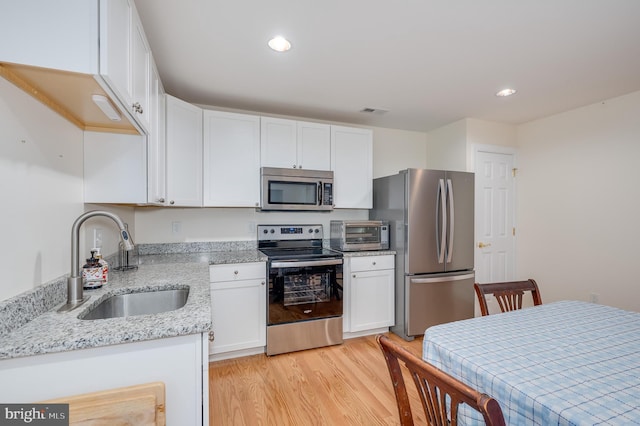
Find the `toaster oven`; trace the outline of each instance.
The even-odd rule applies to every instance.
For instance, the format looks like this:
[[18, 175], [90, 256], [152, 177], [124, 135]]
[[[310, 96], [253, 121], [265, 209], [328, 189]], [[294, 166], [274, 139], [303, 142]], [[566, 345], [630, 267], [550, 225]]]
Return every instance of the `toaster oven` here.
[[358, 221], [344, 220], [332, 220], [330, 223], [330, 245], [332, 249], [343, 251], [363, 251], [384, 250], [389, 249], [389, 225], [387, 221], [373, 220]]

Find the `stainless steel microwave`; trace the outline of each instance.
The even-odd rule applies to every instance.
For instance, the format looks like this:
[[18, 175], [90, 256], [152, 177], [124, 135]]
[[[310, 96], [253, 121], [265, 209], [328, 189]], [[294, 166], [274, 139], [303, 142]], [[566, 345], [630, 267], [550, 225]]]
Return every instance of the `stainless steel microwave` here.
[[332, 249], [343, 251], [356, 251], [385, 250], [389, 249], [389, 225], [387, 221], [373, 220], [356, 221], [351, 220], [330, 221], [330, 245]]
[[261, 210], [270, 211], [333, 211], [333, 171], [328, 171], [261, 167]]

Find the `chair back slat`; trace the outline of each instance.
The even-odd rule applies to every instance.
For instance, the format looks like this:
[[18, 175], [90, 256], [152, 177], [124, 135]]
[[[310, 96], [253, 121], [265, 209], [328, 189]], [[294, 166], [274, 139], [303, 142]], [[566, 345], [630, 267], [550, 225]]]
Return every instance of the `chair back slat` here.
[[505, 422], [501, 409], [496, 400], [471, 388], [463, 383], [416, 356], [384, 335], [378, 335], [376, 339], [382, 350], [386, 361], [396, 397], [401, 426], [412, 426], [414, 422], [413, 416], [400, 362], [409, 372], [417, 389], [427, 421], [430, 426], [457, 426], [458, 414], [458, 408], [460, 404], [466, 404], [475, 410], [480, 412], [488, 426], [504, 426]]
[[521, 309], [523, 304], [523, 297], [525, 292], [530, 292], [531, 294], [534, 306], [542, 304], [540, 293], [537, 284], [533, 278], [525, 281], [517, 281], [496, 283], [474, 284], [475, 291], [478, 299], [482, 316], [489, 315], [486, 295], [490, 294], [494, 296], [502, 312], [506, 312]]

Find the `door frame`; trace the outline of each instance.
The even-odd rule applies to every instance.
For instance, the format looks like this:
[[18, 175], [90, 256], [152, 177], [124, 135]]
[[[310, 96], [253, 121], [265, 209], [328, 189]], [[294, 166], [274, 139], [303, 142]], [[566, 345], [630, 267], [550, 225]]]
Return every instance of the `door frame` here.
[[[516, 171], [514, 179], [511, 210], [512, 214], [512, 220], [513, 226], [516, 230], [513, 240], [512, 246], [513, 254], [513, 276], [510, 280], [515, 280], [518, 275], [517, 270], [517, 240], [518, 236], [517, 207], [517, 182], [516, 180], [518, 167], [517, 158], [517, 147], [485, 144], [472, 144], [470, 166], [475, 175], [476, 169], [476, 160], [479, 152], [494, 154], [511, 155], [513, 160], [513, 166]], [[474, 264], [478, 266], [478, 257], [477, 244], [479, 240], [477, 234], [477, 227], [474, 227]], [[478, 185], [475, 185], [475, 192], [474, 199], [477, 199], [479, 191]], [[473, 209], [477, 211], [477, 206]]]

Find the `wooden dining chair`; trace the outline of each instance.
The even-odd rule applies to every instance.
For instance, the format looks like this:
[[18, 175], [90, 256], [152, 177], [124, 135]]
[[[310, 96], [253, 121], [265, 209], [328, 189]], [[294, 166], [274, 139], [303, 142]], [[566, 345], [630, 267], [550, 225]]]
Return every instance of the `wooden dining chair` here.
[[504, 426], [505, 422], [502, 411], [497, 401], [488, 395], [479, 392], [416, 356], [384, 335], [377, 335], [376, 339], [381, 348], [385, 358], [395, 393], [399, 414], [401, 426], [409, 426], [414, 424], [414, 420], [400, 362], [407, 368], [417, 388], [429, 426], [456, 426], [458, 417], [458, 406], [464, 403], [481, 413], [487, 426]]
[[494, 283], [487, 283], [483, 284], [475, 283], [474, 287], [479, 303], [481, 311], [481, 315], [485, 316], [489, 315], [486, 297], [487, 293], [493, 295], [497, 301], [502, 312], [512, 311], [522, 308], [523, 298], [524, 293], [528, 291], [531, 292], [534, 306], [542, 304], [540, 293], [536, 282], [532, 278], [524, 281], [518, 281]]

